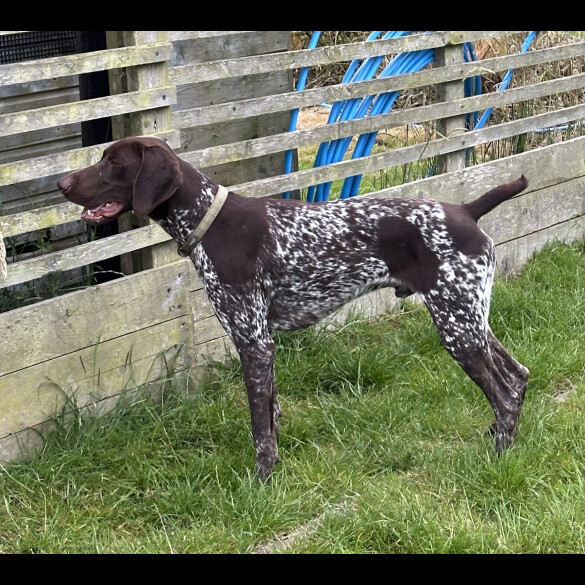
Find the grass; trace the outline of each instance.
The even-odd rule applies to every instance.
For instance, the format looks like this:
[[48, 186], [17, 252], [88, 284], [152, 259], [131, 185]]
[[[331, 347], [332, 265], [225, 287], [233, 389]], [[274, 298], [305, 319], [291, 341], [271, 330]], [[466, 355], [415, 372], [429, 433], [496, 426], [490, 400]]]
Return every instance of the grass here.
[[284, 414], [280, 442], [281, 461], [268, 485], [252, 478], [253, 456], [247, 401], [237, 359], [211, 366], [204, 380], [196, 386], [175, 382], [160, 404], [146, 397], [135, 405], [121, 404], [103, 418], [77, 416], [73, 425], [61, 425], [48, 436], [45, 450], [28, 463], [13, 463], [0, 468], [0, 553], [577, 553], [585, 553], [584, 452], [585, 242], [572, 245], [554, 244], [537, 254], [518, 277], [496, 281], [492, 300], [491, 327], [513, 354], [531, 369], [531, 380], [516, 442], [502, 457], [496, 457], [486, 430], [493, 416], [485, 398], [444, 351], [422, 305], [407, 303], [399, 311], [370, 321], [355, 317], [335, 330], [313, 329], [279, 336], [276, 369]]

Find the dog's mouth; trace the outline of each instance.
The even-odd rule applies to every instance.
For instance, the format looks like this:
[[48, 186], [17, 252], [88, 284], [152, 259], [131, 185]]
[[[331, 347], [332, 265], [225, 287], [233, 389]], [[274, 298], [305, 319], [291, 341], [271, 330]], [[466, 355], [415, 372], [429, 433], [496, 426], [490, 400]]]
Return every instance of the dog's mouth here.
[[81, 214], [81, 218], [86, 222], [94, 224], [98, 224], [111, 221], [120, 215], [123, 211], [123, 204], [115, 201], [108, 201], [94, 208], [85, 207]]

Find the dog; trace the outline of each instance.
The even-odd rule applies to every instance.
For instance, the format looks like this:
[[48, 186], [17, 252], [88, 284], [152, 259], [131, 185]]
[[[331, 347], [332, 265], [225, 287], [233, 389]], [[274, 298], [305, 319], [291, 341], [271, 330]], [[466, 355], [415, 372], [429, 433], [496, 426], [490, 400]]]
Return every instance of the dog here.
[[314, 325], [352, 299], [382, 287], [394, 287], [397, 296], [406, 297], [417, 292], [429, 311], [443, 346], [484, 393], [494, 412], [495, 452], [500, 454], [513, 443], [529, 377], [529, 370], [513, 358], [492, 333], [488, 320], [495, 261], [494, 243], [477, 225], [479, 218], [528, 187], [525, 176], [492, 189], [473, 201], [457, 205], [424, 198], [354, 198], [318, 204], [286, 199], [244, 197], [226, 189], [178, 157], [164, 141], [151, 137], [128, 137], [108, 145], [98, 163], [62, 177], [57, 184], [65, 198], [83, 207], [81, 218], [92, 225], [112, 221], [128, 210], [157, 222], [178, 244], [178, 252], [193, 261], [216, 315], [238, 351], [250, 407], [252, 432], [256, 455], [255, 472], [259, 478], [268, 479], [279, 459], [277, 441], [281, 412], [274, 377], [274, 345], [272, 330], [295, 330]]

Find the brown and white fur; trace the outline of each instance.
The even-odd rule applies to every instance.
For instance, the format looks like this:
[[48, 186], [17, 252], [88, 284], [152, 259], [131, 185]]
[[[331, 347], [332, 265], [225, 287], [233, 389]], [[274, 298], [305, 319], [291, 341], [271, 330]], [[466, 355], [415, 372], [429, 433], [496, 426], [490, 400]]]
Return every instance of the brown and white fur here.
[[[495, 413], [495, 450], [499, 453], [511, 445], [516, 431], [530, 372], [514, 359], [494, 336], [487, 322], [495, 264], [494, 242], [476, 225], [480, 217], [526, 188], [527, 180], [523, 177], [495, 188], [472, 202], [458, 205], [421, 198], [361, 198], [321, 203], [246, 197], [230, 191], [218, 217], [190, 253], [217, 316], [239, 353], [250, 406], [258, 477], [267, 478], [278, 460], [278, 419], [281, 414], [274, 377], [274, 343], [270, 331], [299, 329], [313, 325], [350, 300], [377, 288], [392, 287], [401, 298], [417, 292], [430, 312], [443, 346], [483, 391]], [[182, 246], [207, 212], [219, 186], [173, 153], [166, 143], [156, 138], [130, 137], [108, 146], [97, 164], [69, 174], [57, 183], [66, 198], [84, 207], [82, 218], [93, 225], [109, 221], [130, 210], [155, 220]]]

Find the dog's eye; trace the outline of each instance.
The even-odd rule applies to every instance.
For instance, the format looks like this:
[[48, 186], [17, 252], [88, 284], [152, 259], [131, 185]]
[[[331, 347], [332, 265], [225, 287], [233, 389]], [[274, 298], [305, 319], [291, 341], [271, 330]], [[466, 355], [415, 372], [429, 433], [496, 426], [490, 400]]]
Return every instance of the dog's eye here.
[[122, 166], [115, 160], [111, 158], [108, 161], [109, 166], [118, 167]]

